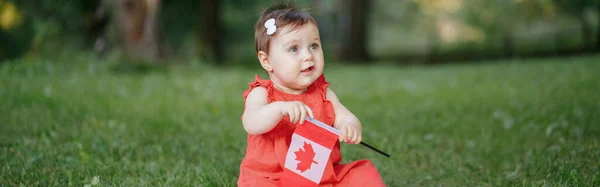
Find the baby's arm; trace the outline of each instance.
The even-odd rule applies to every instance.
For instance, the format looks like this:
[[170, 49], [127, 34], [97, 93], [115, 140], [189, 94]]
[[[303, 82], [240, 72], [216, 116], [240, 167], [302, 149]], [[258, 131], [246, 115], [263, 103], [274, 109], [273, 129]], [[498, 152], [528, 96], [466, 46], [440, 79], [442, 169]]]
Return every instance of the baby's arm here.
[[266, 89], [262, 87], [256, 87], [249, 93], [246, 99], [245, 108], [242, 119], [243, 126], [247, 133], [255, 135], [266, 133], [272, 129], [282, 120], [284, 116], [289, 116], [291, 123], [303, 123], [307, 115], [313, 117], [314, 117], [311, 109], [300, 101], [282, 102], [274, 102], [269, 104], [267, 98], [268, 93]]
[[340, 130], [342, 133], [340, 136], [340, 141], [345, 142], [352, 144], [356, 144], [361, 142], [362, 138], [362, 125], [358, 118], [343, 105], [340, 101], [336, 95], [332, 90], [328, 88], [326, 96], [327, 96], [327, 99], [331, 101], [333, 106], [336, 118], [335, 117], [334, 127]]
[[267, 132], [273, 128], [283, 117], [279, 111], [276, 103], [268, 104], [267, 95], [267, 90], [262, 87], [256, 87], [249, 93], [246, 99], [245, 108], [244, 112], [242, 116], [242, 122], [245, 130], [250, 134], [261, 134]]

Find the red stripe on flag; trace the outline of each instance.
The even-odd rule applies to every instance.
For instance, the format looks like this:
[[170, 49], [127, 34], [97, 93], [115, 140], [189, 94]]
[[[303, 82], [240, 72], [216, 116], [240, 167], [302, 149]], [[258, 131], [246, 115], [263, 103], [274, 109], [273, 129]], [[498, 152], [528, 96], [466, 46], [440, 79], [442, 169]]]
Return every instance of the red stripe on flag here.
[[338, 138], [338, 135], [329, 131], [329, 130], [325, 129], [314, 124], [308, 121], [306, 121], [302, 124], [297, 126], [295, 130], [295, 133], [300, 135], [325, 147], [332, 150]]

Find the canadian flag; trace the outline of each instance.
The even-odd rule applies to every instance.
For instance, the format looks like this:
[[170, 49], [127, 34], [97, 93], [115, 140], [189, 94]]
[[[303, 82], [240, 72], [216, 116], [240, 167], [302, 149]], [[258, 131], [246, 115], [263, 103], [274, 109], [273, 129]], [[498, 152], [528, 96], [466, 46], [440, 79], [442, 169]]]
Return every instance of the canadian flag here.
[[290, 146], [286, 156], [284, 173], [280, 182], [284, 186], [317, 186], [321, 180], [332, 149], [338, 139], [339, 131], [336, 129], [312, 118], [308, 118], [303, 124], [297, 126], [292, 136]]

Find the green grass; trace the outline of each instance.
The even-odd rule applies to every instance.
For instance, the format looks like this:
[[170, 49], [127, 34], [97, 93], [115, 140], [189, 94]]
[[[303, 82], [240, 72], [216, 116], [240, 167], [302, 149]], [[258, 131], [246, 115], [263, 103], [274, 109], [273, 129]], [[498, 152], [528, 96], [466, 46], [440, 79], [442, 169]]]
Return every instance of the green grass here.
[[[583, 57], [539, 60], [521, 60], [428, 67], [398, 67], [382, 65], [364, 67], [327, 64], [325, 74], [343, 103], [362, 120], [364, 128], [364, 141], [392, 155], [390, 159], [358, 145], [342, 145], [343, 163], [358, 159], [372, 159], [388, 186], [518, 186], [600, 186], [600, 124], [600, 56]], [[235, 186], [241, 160], [244, 154], [246, 137], [240, 119], [243, 108], [242, 93], [257, 72], [264, 76], [259, 69], [215, 69], [208, 67], [176, 67], [160, 71], [129, 72], [115, 71], [93, 58], [80, 57], [66, 62], [50, 62], [36, 58], [0, 64], [0, 185], [5, 186], [81, 186], [92, 183], [94, 176], [98, 179], [98, 186]]]

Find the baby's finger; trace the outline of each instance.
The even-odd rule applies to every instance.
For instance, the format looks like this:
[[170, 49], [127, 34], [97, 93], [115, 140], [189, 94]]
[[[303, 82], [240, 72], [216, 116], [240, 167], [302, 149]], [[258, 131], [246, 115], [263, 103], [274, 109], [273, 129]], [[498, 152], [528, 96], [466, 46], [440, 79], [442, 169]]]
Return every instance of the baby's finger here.
[[358, 139], [356, 143], [358, 143], [362, 142], [362, 135], [360, 135], [359, 134]]
[[341, 130], [341, 135], [340, 133], [339, 140], [340, 142], [344, 142], [345, 140], [345, 139], [347, 132], [347, 128], [343, 127]]
[[352, 144], [356, 144], [359, 143], [358, 140], [360, 135], [356, 132], [356, 134], [355, 132], [351, 142]]
[[290, 115], [290, 122], [295, 123], [296, 123], [298, 110], [296, 106], [292, 106], [291, 109], [292, 107], [292, 113]]
[[348, 134], [346, 136], [347, 142], [348, 144], [350, 140], [351, 142], [353, 135], [354, 137], [354, 129], [351, 127], [347, 126], [346, 128], [348, 128]]
[[311, 108], [306, 105], [305, 106], [306, 110], [307, 110], [308, 114], [311, 118], [314, 118], [314, 115], [312, 109], [309, 109]]
[[296, 113], [297, 111], [296, 115], [296, 119], [295, 123], [298, 124], [300, 122], [302, 115], [302, 111], [301, 106], [297, 105], [296, 106]]
[[304, 106], [300, 106], [299, 109], [300, 109], [300, 113], [299, 124], [302, 124], [304, 122], [306, 115], [307, 112], [305, 107]]

